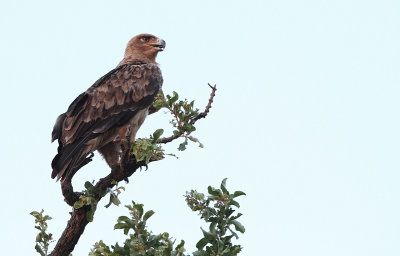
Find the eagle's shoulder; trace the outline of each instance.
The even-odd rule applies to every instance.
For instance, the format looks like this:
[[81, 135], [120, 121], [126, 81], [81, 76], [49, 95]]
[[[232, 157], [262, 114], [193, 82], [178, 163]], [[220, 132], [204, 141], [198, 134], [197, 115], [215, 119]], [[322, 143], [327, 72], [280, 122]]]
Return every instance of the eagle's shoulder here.
[[118, 66], [118, 67], [110, 71], [106, 74], [97, 80], [87, 91], [88, 92], [94, 91], [97, 88], [105, 84], [110, 85], [110, 84], [117, 87], [124, 85], [124, 82], [131, 80], [138, 82], [153, 79], [158, 80], [150, 82], [162, 82], [162, 77], [161, 70], [157, 64], [153, 63], [141, 63], [135, 62], [137, 63], [130, 63]]
[[111, 127], [113, 122], [115, 125], [120, 123], [119, 119], [124, 120], [123, 116], [128, 115], [132, 115], [137, 111], [149, 107], [160, 89], [163, 81], [161, 71], [157, 64], [148, 63], [146, 64], [124, 64], [112, 70], [95, 82], [88, 90], [77, 97], [71, 104], [67, 112], [63, 125], [63, 142], [70, 143], [80, 137], [86, 136], [89, 131], [103, 132]]

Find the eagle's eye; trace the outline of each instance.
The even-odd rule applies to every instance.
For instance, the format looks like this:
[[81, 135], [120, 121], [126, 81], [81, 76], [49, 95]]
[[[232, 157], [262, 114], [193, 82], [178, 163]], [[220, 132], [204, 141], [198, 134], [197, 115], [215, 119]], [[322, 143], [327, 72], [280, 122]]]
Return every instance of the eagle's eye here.
[[148, 42], [150, 38], [151, 37], [143, 37], [140, 39], [144, 42]]

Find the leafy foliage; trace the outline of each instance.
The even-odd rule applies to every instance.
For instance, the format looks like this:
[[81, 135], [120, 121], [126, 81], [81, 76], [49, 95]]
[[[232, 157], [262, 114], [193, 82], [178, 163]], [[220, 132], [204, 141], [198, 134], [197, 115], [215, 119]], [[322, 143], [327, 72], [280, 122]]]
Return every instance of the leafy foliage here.
[[[108, 192], [110, 194], [109, 203], [104, 207], [108, 208], [111, 204], [117, 205], [117, 207], [120, 203], [118, 196], [121, 192], [121, 190], [125, 190], [126, 189], [122, 186], [118, 187], [118, 186], [114, 189], [100, 190], [95, 188], [95, 187], [92, 183], [87, 181], [86, 183], [85, 181], [85, 187], [86, 189], [73, 206], [74, 209], [78, 209], [85, 206], [90, 206], [90, 210], [87, 212], [86, 217], [89, 222], [93, 221], [94, 214], [97, 208], [98, 201], [99, 200], [95, 198], [98, 196], [104, 197]], [[118, 184], [115, 182], [116, 186]]]
[[157, 144], [157, 141], [163, 133], [165, 131], [162, 129], [158, 129], [151, 135], [149, 139], [137, 139], [134, 144], [133, 147], [133, 153], [135, 157], [135, 159], [139, 162], [143, 161], [147, 164], [151, 161], [156, 161], [160, 160], [164, 158], [164, 151], [160, 145], [161, 144]]
[[95, 197], [97, 193], [103, 196], [105, 196], [107, 192], [105, 191], [96, 191], [96, 190], [92, 183], [91, 183], [87, 181], [84, 186], [85, 186], [86, 190], [84, 191], [82, 195], [80, 195], [79, 200], [74, 203], [73, 207], [74, 209], [78, 209], [85, 206], [90, 206], [90, 210], [87, 212], [86, 217], [89, 222], [93, 221], [94, 214], [97, 208], [98, 201]]
[[[236, 256], [243, 248], [239, 245], [233, 245], [231, 240], [234, 236], [238, 240], [238, 235], [235, 231], [245, 233], [245, 228], [237, 219], [242, 215], [241, 213], [233, 214], [235, 211], [233, 207], [239, 208], [240, 206], [235, 198], [246, 194], [241, 191], [236, 191], [231, 194], [226, 187], [226, 179], [224, 179], [221, 184], [219, 189], [208, 186], [208, 197], [203, 194], [193, 190], [186, 192], [185, 199], [189, 207], [194, 211], [198, 212], [201, 218], [207, 223], [209, 223], [209, 230], [205, 230], [201, 228], [203, 236], [196, 244], [198, 250], [193, 252], [193, 256]], [[88, 256], [139, 256], [143, 255], [152, 256], [189, 256], [185, 253], [184, 240], [175, 246], [175, 242], [167, 232], [156, 235], [147, 229], [147, 221], [155, 212], [151, 210], [145, 212], [142, 204], [138, 204], [132, 201], [131, 205], [124, 206], [129, 210], [129, 216], [120, 216], [117, 220], [114, 229], [122, 230], [127, 237], [122, 246], [117, 243], [114, 245], [108, 246], [101, 240], [95, 243]], [[47, 256], [48, 248], [51, 241], [52, 243], [52, 234], [47, 233], [47, 220], [52, 219], [47, 215], [43, 216], [43, 210], [40, 212], [34, 212], [30, 213], [35, 217], [36, 228], [40, 231], [36, 238], [36, 244], [35, 248], [40, 255]], [[93, 185], [88, 181], [85, 186], [89, 192], [81, 197], [77, 203], [76, 207], [93, 206], [93, 202], [90, 193], [93, 193]], [[120, 187], [111, 193], [118, 195], [123, 187]]]
[[199, 109], [194, 107], [194, 101], [189, 102], [187, 99], [179, 100], [179, 96], [177, 92], [173, 91], [172, 95], [168, 95], [164, 98], [162, 94], [159, 94], [153, 104], [156, 109], [167, 108], [174, 118], [170, 122], [174, 128], [173, 136], [177, 137], [181, 137], [186, 140], [179, 145], [178, 150], [182, 151], [185, 150], [189, 140], [199, 144], [199, 148], [204, 146], [199, 141], [199, 140], [191, 135], [196, 129], [194, 125], [194, 120], [199, 114]]
[[30, 213], [35, 219], [35, 228], [41, 231], [37, 234], [36, 239], [36, 243], [35, 248], [38, 253], [42, 256], [47, 256], [50, 243], [53, 242], [52, 235], [52, 234], [47, 232], [48, 224], [47, 226], [47, 221], [52, 219], [51, 217], [47, 215], [43, 215], [44, 210], [42, 209], [40, 212], [34, 211]]
[[[202, 228], [203, 237], [197, 242], [196, 246], [198, 250], [193, 253], [194, 256], [233, 256], [238, 254], [242, 248], [240, 245], [233, 245], [231, 241], [232, 237], [238, 238], [238, 234], [233, 229], [241, 233], [245, 232], [244, 226], [237, 219], [243, 214], [239, 213], [233, 216], [234, 211], [232, 206], [239, 208], [239, 203], [233, 199], [246, 193], [237, 191], [232, 194], [226, 189], [226, 178], [221, 183], [220, 189], [216, 189], [210, 186], [208, 188], [208, 195], [206, 199], [205, 195], [194, 190], [186, 193], [186, 201], [189, 207], [194, 211], [198, 211], [202, 219], [210, 223], [208, 232]], [[132, 205], [125, 206], [129, 209], [130, 217], [120, 215], [114, 228], [123, 230], [124, 234], [128, 236], [122, 247], [117, 243], [111, 247], [106, 245], [103, 241], [97, 242], [89, 255], [92, 256], [129, 256], [133, 255], [166, 256], [185, 256], [184, 242], [183, 240], [174, 248], [173, 246], [175, 242], [170, 238], [169, 234], [165, 232], [159, 235], [155, 235], [148, 231], [146, 225], [147, 220], [155, 213], [151, 209], [144, 214], [143, 205], [132, 201]]]
[[97, 242], [89, 254], [91, 256], [137, 256], [141, 255], [158, 256], [183, 256], [184, 248], [184, 241], [182, 241], [174, 248], [175, 241], [172, 241], [168, 233], [165, 232], [161, 234], [157, 235], [152, 234], [152, 232], [148, 231], [146, 225], [147, 220], [154, 214], [154, 211], [150, 210], [144, 213], [143, 204], [137, 204], [132, 200], [132, 204], [125, 207], [129, 209], [130, 217], [124, 216], [120, 216], [117, 221], [117, 223], [114, 227], [114, 229], [121, 229], [128, 237], [125, 241], [123, 246], [118, 245], [118, 243], [110, 247], [108, 246], [102, 241]]
[[240, 206], [238, 202], [233, 199], [246, 193], [240, 191], [235, 191], [232, 195], [226, 188], [226, 177], [222, 182], [219, 190], [210, 186], [208, 188], [208, 195], [206, 199], [205, 195], [194, 190], [186, 193], [186, 201], [188, 205], [193, 211], [197, 211], [201, 217], [206, 223], [210, 223], [208, 232], [201, 228], [204, 237], [199, 240], [196, 245], [198, 250], [192, 254], [195, 256], [205, 256], [212, 255], [229, 256], [237, 255], [242, 249], [240, 245], [233, 245], [231, 241], [232, 237], [238, 238], [238, 234], [233, 229], [244, 234], [245, 228], [237, 219], [243, 214], [239, 213], [235, 215], [233, 207], [239, 208]]
[[169, 110], [173, 118], [170, 122], [175, 129], [173, 131], [173, 135], [167, 138], [161, 138], [161, 134], [165, 133], [163, 129], [158, 129], [148, 138], [140, 138], [136, 140], [133, 146], [133, 154], [138, 162], [144, 161], [147, 164], [152, 161], [157, 161], [163, 159], [165, 155], [176, 156], [172, 154], [165, 154], [163, 148], [161, 147], [161, 143], [169, 142], [173, 139], [184, 138], [183, 142], [179, 144], [178, 149], [180, 151], [184, 151], [189, 141], [191, 141], [199, 144], [199, 147], [204, 147], [197, 138], [191, 135], [196, 129], [194, 125], [194, 120], [199, 114], [199, 109], [194, 108], [194, 101], [188, 102], [188, 100], [179, 100], [179, 95], [175, 91], [170, 95], [165, 96], [161, 93], [158, 94], [152, 106], [157, 110], [165, 108]]
[[121, 194], [121, 190], [124, 190], [125, 192], [125, 187], [123, 186], [118, 186], [118, 183], [114, 181], [113, 183], [117, 186], [116, 187], [115, 189], [110, 189], [110, 188], [107, 190], [110, 194], [109, 203], [106, 205], [104, 206], [107, 208], [112, 204], [119, 206], [120, 204], [120, 200], [118, 199], [118, 195]]

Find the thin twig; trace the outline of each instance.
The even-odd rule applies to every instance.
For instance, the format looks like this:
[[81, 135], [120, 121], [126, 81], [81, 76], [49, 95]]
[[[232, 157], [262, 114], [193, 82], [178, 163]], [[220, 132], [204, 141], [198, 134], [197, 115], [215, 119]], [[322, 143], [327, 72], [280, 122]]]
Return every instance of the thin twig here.
[[211, 94], [210, 95], [209, 101], [204, 111], [198, 115], [193, 119], [190, 122], [192, 125], [198, 120], [202, 118], [205, 118], [209, 112], [210, 108], [212, 107], [213, 99], [214, 99], [216, 90], [217, 90], [216, 85], [212, 86], [208, 83], [208, 85], [212, 90]]
[[[212, 107], [213, 99], [214, 99], [216, 90], [217, 90], [216, 85], [212, 86], [209, 83], [208, 85], [212, 90], [208, 103], [204, 111], [200, 113], [189, 122], [191, 125], [195, 124], [196, 121], [202, 118], [205, 118], [209, 112], [211, 107]], [[168, 137], [164, 137], [157, 140], [157, 143], [164, 144], [168, 143], [172, 141], [181, 137], [184, 133], [184, 131], [179, 131], [179, 133], [172, 135]]]
[[162, 144], [160, 143], [164, 144], [168, 143], [182, 136], [183, 134], [183, 132], [180, 132], [175, 135], [173, 135], [168, 137], [164, 137], [157, 140], [157, 143]]

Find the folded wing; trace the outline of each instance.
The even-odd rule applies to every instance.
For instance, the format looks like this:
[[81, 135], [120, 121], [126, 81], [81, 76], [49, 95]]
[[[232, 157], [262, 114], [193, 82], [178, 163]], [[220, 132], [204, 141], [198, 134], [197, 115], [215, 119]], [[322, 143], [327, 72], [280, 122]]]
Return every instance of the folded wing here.
[[52, 136], [52, 141], [57, 140], [59, 141], [58, 153], [54, 158], [52, 162], [52, 178], [64, 179], [67, 173], [84, 161], [88, 155], [108, 142], [104, 141], [104, 136], [110, 137], [109, 132], [128, 123], [139, 111], [150, 107], [162, 85], [162, 77], [161, 72], [157, 64], [148, 63], [146, 64], [128, 64], [122, 65], [111, 71], [101, 78], [85, 92], [78, 96], [70, 105], [66, 113], [59, 116], [53, 129]]

